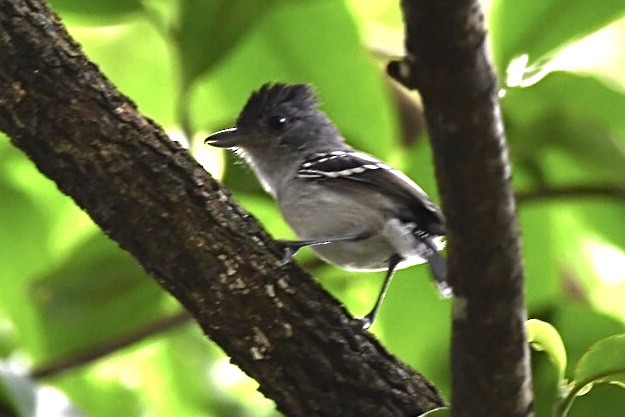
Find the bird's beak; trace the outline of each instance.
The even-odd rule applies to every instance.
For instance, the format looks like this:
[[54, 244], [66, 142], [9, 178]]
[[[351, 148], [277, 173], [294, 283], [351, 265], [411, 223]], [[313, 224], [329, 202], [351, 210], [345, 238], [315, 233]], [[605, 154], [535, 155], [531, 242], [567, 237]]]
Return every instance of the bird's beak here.
[[204, 141], [204, 143], [213, 146], [223, 148], [229, 148], [238, 146], [241, 142], [242, 138], [240, 134], [236, 128], [229, 128], [214, 133], [208, 136]]

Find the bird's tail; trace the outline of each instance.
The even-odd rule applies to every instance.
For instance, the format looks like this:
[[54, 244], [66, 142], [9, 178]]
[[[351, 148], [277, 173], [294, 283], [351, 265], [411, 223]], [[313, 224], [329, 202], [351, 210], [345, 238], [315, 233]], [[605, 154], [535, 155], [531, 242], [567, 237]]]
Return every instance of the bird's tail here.
[[424, 257], [427, 261], [436, 284], [439, 291], [443, 297], [448, 298], [452, 296], [453, 292], [451, 287], [446, 280], [447, 270], [447, 266], [446, 261], [439, 252], [443, 245], [437, 245], [433, 238], [430, 236], [425, 237], [423, 236], [417, 236], [429, 250], [427, 252]]

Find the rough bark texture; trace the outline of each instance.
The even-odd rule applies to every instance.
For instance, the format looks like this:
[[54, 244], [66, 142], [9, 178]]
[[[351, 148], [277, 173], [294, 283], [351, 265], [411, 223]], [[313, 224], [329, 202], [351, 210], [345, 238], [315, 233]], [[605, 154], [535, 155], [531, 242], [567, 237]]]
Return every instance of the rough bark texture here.
[[524, 304], [523, 273], [514, 198], [509, 184], [510, 168], [497, 95], [498, 86], [486, 49], [482, 10], [478, 0], [403, 0], [402, 5], [407, 28], [406, 42], [407, 56], [402, 62], [391, 63], [389, 73], [408, 87], [418, 89], [422, 95], [432, 143], [443, 208], [448, 220], [448, 243], [449, 277], [455, 293], [452, 344], [452, 415], [457, 416], [528, 416], [532, 414], [532, 398], [528, 348], [524, 330], [526, 315]]
[[39, 0], [0, 0], [0, 129], [34, 161], [38, 168], [87, 211], [106, 233], [128, 251], [193, 315], [208, 336], [221, 346], [241, 368], [260, 383], [260, 391], [274, 400], [283, 413], [294, 416], [397, 416], [416, 415], [443, 404], [435, 388], [414, 371], [387, 353], [370, 334], [359, 329], [342, 307], [295, 264], [283, 265], [271, 240], [253, 218], [238, 208], [225, 191], [177, 144], [169, 140], [156, 124], [142, 117], [129, 100], [118, 92], [84, 56], [55, 17]]

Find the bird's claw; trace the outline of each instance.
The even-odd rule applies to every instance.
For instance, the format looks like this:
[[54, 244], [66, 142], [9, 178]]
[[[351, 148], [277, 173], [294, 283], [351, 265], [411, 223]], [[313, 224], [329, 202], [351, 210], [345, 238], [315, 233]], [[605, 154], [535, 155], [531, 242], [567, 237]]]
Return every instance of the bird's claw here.
[[369, 317], [367, 316], [363, 316], [365, 317], [358, 317], [354, 318], [354, 319], [359, 326], [363, 329], [361, 330], [367, 330], [371, 327], [373, 323]]
[[442, 280], [444, 281], [437, 281], [436, 284], [438, 290], [440, 295], [444, 298], [449, 298], [453, 297], [453, 290], [451, 286], [446, 281]]
[[286, 240], [278, 240], [277, 242], [279, 243], [283, 252], [283, 255], [281, 259], [281, 267], [291, 262], [296, 252], [298, 251], [299, 247], [294, 247], [293, 242]]

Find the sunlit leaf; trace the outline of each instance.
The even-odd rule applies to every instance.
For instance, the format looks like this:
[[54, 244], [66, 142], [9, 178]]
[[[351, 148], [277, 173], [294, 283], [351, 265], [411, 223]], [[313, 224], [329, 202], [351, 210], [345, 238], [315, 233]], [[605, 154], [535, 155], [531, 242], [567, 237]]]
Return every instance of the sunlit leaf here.
[[0, 312], [0, 358], [6, 358], [20, 346], [18, 341], [15, 327], [11, 321]]
[[585, 355], [581, 358], [576, 367], [574, 375], [574, 384], [585, 384], [603, 382], [613, 383], [625, 388], [625, 334], [611, 336], [599, 341], [589, 348]]
[[91, 0], [87, 1], [65, 0], [49, 0], [50, 6], [61, 15], [71, 23], [85, 25], [107, 25], [116, 24], [130, 19], [137, 16], [135, 15], [142, 10], [142, 4], [141, 0]]
[[597, 30], [623, 14], [623, 1], [617, 0], [590, 1], [586, 0], [527, 0], [519, 2], [504, 0], [497, 0], [493, 2], [490, 29], [492, 36], [494, 53], [498, 68], [502, 71], [508, 64], [512, 58], [521, 54], [528, 54], [531, 62], [535, 62], [545, 55], [561, 47], [567, 43], [576, 40]]
[[[141, 388], [145, 382], [135, 371], [131, 355], [122, 355], [123, 359], [119, 360], [120, 354], [103, 359], [107, 365], [99, 367], [95, 366], [75, 369], [57, 376], [53, 380], [55, 386], [66, 394], [75, 406], [88, 416], [127, 416], [156, 415], [146, 412], [147, 405], [142, 401]], [[167, 397], [166, 393], [162, 393], [163, 397]], [[74, 413], [69, 416], [74, 417]]]
[[97, 63], [99, 67], [121, 92], [130, 97], [138, 106], [142, 114], [154, 119], [166, 129], [176, 125], [175, 106], [179, 92], [179, 75], [180, 67], [177, 63], [178, 57], [171, 47], [169, 39], [164, 38], [154, 25], [145, 18], [138, 18], [113, 27], [89, 28], [69, 26], [69, 31], [81, 44], [89, 58]]
[[550, 323], [535, 319], [531, 319], [526, 322], [526, 327], [528, 334], [528, 341], [533, 349], [545, 352], [556, 369], [560, 383], [564, 382], [564, 375], [567, 364], [567, 360], [566, 351], [562, 340], [557, 330]]

